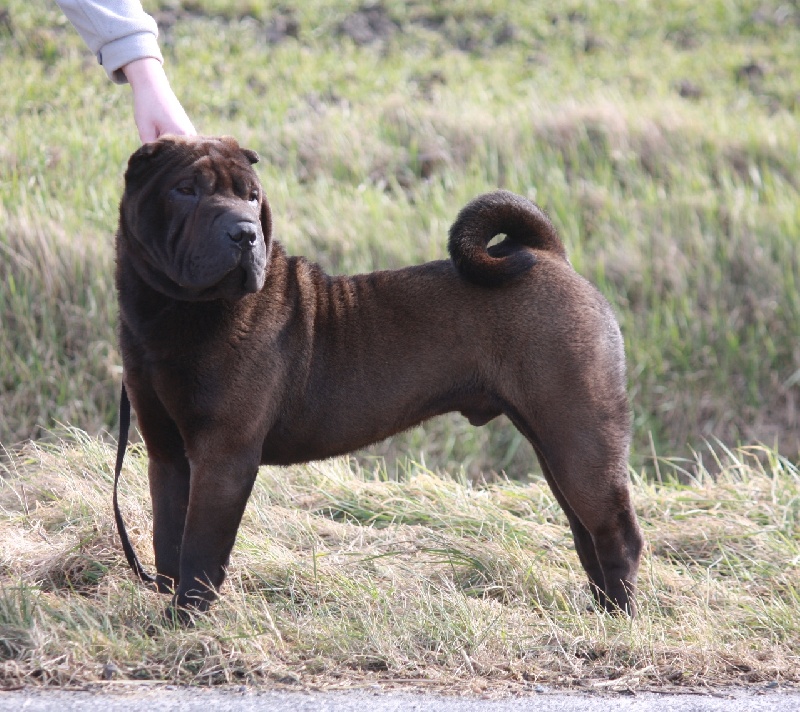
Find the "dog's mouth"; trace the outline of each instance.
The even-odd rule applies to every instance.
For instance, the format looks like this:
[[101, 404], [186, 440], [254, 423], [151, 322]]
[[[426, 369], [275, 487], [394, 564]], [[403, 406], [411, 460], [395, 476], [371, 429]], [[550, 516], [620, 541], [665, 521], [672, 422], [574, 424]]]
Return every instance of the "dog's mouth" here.
[[241, 282], [241, 286], [245, 293], [255, 293], [259, 291], [263, 285], [263, 279], [256, 269], [250, 268], [245, 268], [244, 266], [240, 265], [238, 269], [243, 274], [243, 278]]
[[180, 298], [192, 301], [208, 300], [218, 298], [235, 299], [258, 292], [263, 287], [265, 279], [267, 256], [270, 249], [262, 242], [245, 248], [236, 245], [216, 256], [206, 256], [197, 269], [192, 269], [192, 259], [187, 260], [187, 269], [177, 271], [172, 280], [181, 293]]
[[183, 298], [189, 301], [204, 301], [222, 298], [234, 300], [259, 291], [264, 284], [263, 270], [258, 270], [247, 264], [238, 264], [213, 284], [205, 286], [179, 285]]
[[226, 279], [230, 278], [238, 287], [241, 296], [258, 292], [264, 286], [266, 266], [266, 249], [248, 249], [243, 251], [237, 265]]

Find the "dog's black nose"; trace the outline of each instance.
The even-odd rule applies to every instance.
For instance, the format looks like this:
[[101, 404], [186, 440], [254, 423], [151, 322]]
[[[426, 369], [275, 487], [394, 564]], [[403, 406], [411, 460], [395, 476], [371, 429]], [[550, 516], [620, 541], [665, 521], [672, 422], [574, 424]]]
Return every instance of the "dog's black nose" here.
[[258, 230], [256, 225], [251, 222], [240, 222], [233, 226], [233, 228], [228, 233], [231, 240], [236, 243], [243, 243], [253, 245], [256, 241], [258, 237]]

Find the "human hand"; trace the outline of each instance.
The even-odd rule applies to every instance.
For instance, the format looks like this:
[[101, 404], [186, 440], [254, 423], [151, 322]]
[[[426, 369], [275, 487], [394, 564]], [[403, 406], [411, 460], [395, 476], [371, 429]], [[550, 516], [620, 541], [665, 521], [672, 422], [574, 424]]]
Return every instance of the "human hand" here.
[[144, 144], [153, 141], [163, 134], [195, 135], [196, 131], [186, 113], [171, 88], [161, 63], [157, 59], [149, 57], [133, 61], [121, 68], [133, 90], [134, 108], [134, 118], [141, 139]]

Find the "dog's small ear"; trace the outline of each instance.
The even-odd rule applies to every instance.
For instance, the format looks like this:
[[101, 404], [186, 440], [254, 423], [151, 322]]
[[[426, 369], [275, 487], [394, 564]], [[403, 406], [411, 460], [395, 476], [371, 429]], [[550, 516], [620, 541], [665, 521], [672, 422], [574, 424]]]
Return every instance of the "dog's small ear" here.
[[139, 173], [149, 162], [153, 157], [160, 153], [164, 146], [162, 141], [157, 140], [153, 142], [145, 143], [130, 156], [127, 167], [126, 177], [131, 177]]
[[242, 148], [241, 151], [251, 165], [259, 162], [260, 158], [257, 152], [250, 149]]
[[270, 206], [265, 194], [262, 199], [260, 214], [260, 221], [263, 235], [268, 247], [271, 245], [272, 224], [272, 218]]
[[163, 145], [163, 142], [157, 141], [152, 141], [154, 142], [145, 143], [130, 156], [129, 163], [130, 163], [140, 159], [150, 158], [160, 151]]

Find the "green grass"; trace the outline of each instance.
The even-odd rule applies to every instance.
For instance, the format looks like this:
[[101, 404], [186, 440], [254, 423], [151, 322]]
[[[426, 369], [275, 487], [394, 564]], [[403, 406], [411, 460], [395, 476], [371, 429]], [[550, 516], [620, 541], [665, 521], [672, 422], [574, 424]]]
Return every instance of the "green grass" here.
[[[167, 600], [136, 583], [123, 558], [109, 514], [112, 447], [77, 430], [50, 445], [32, 443], [10, 455], [0, 487], [0, 675], [3, 684], [79, 685], [110, 679], [212, 684], [295, 685], [329, 688], [365, 683], [519, 694], [541, 683], [599, 691], [800, 681], [800, 471], [769, 449], [707, 449], [715, 475], [699, 463], [659, 460], [660, 482], [632, 472], [636, 507], [648, 542], [640, 575], [640, 615], [635, 621], [590, 611], [590, 597], [564, 517], [542, 479], [525, 485], [505, 479], [480, 487], [411, 463], [401, 477], [343, 459], [303, 467], [262, 469], [242, 525], [221, 599], [189, 629], [166, 629], [162, 618]], [[146, 566], [153, 568], [144, 451], [131, 450], [123, 477], [121, 501], [132, 539]]]
[[[462, 205], [480, 192], [502, 186], [530, 196], [552, 214], [577, 269], [597, 284], [616, 308], [626, 341], [635, 424], [634, 465], [650, 461], [653, 450], [684, 456], [713, 436], [729, 444], [766, 442], [793, 458], [800, 448], [797, 402], [800, 392], [800, 249], [799, 10], [792, 4], [752, 2], [564, 3], [382, 3], [374, 41], [360, 45], [341, 30], [360, 5], [342, 0], [289, 6], [256, 0], [197, 0], [182, 4], [145, 4], [159, 19], [171, 82], [201, 132], [233, 134], [264, 157], [258, 167], [275, 212], [276, 235], [293, 252], [307, 254], [333, 272], [365, 271], [443, 257], [448, 227]], [[2, 146], [0, 159], [0, 443], [41, 436], [57, 422], [72, 423], [95, 434], [113, 426], [119, 369], [111, 277], [116, 210], [126, 158], [137, 145], [128, 88], [111, 86], [56, 7], [12, 0], [0, 24]], [[451, 470], [463, 467], [473, 476], [493, 469], [524, 478], [535, 468], [529, 446], [503, 421], [477, 432], [452, 416], [370, 449], [366, 456], [387, 456], [391, 465], [408, 457]], [[276, 28], [295, 28], [275, 44]]]
[[[766, 442], [793, 458], [800, 448], [797, 406], [800, 384], [800, 248], [799, 11], [795, 5], [757, 2], [563, 3], [382, 3], [374, 41], [360, 45], [341, 30], [360, 5], [342, 0], [289, 6], [258, 1], [198, 0], [181, 5], [145, 4], [158, 18], [171, 82], [201, 132], [233, 134], [264, 157], [258, 167], [274, 210], [277, 236], [293, 252], [306, 254], [336, 273], [392, 267], [444, 256], [447, 229], [462, 205], [480, 192], [502, 186], [530, 196], [552, 214], [577, 269], [596, 283], [616, 307], [626, 341], [635, 424], [634, 465], [651, 460], [652, 450], [684, 456], [713, 436], [729, 444]], [[137, 144], [128, 88], [111, 86], [56, 7], [12, 0], [0, 23], [0, 70], [5, 78], [0, 103], [3, 137], [0, 160], [0, 443], [41, 436], [56, 423], [72, 423], [96, 434], [113, 426], [119, 369], [111, 276], [116, 213], [125, 161]], [[529, 446], [503, 421], [477, 432], [452, 416], [370, 449], [366, 456], [387, 456], [391, 465], [408, 457], [451, 470], [463, 467], [473, 476], [493, 469], [524, 478], [535, 468]], [[291, 34], [275, 44], [276, 30], [289, 26]]]

